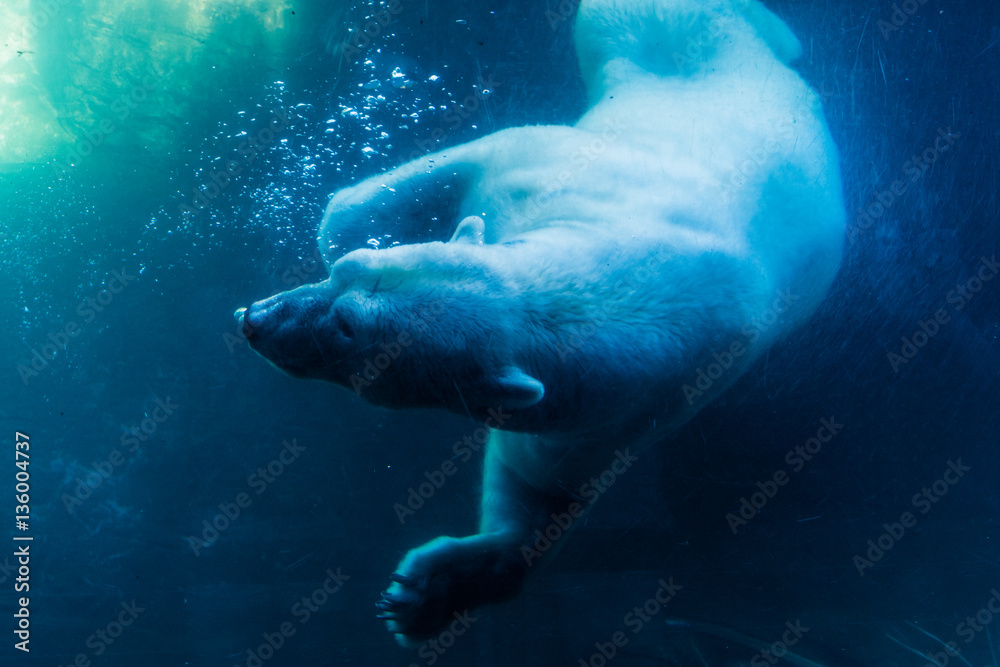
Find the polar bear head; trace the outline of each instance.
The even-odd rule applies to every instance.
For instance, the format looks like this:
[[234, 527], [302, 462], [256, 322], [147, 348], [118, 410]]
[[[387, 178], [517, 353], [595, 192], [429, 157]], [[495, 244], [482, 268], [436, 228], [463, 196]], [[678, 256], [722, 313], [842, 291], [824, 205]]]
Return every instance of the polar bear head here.
[[330, 279], [281, 293], [237, 311], [250, 346], [280, 369], [295, 377], [325, 380], [348, 387], [370, 402], [389, 407], [442, 407], [481, 418], [490, 408], [523, 409], [541, 402], [545, 386], [525, 369], [531, 366], [530, 349], [515, 339], [522, 330], [516, 309], [507, 308], [510, 295], [516, 295], [520, 287], [511, 283], [503, 267], [509, 249], [503, 245], [483, 245], [483, 220], [473, 217], [462, 222], [451, 241], [403, 245], [381, 250], [361, 249], [348, 253], [332, 265]]

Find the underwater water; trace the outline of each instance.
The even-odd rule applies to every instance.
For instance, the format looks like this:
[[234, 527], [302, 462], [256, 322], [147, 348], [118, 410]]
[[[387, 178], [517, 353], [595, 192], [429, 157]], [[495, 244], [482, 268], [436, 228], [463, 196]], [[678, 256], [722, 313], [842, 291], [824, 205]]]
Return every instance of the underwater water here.
[[0, 665], [592, 665], [749, 665], [1000, 666], [1000, 279], [997, 274], [1000, 161], [1000, 5], [989, 2], [925, 0], [768, 3], [805, 46], [794, 67], [819, 94], [841, 159], [848, 224], [841, 270], [817, 314], [769, 352], [717, 400], [615, 482], [553, 563], [511, 602], [475, 611], [468, 629], [417, 651], [401, 649], [377, 619], [374, 605], [402, 554], [434, 537], [474, 532], [483, 458], [465, 460], [424, 498], [410, 498], [481, 424], [443, 411], [385, 411], [334, 385], [288, 378], [253, 353], [233, 320], [234, 308], [327, 276], [316, 252], [316, 227], [333, 192], [411, 159], [513, 126], [574, 122], [587, 106], [572, 47], [573, 2], [436, 3], [401, 0], [383, 4], [282, 0], [189, 1], [3, 0], [0, 39], [0, 416], [0, 493], [10, 538], [0, 557]]

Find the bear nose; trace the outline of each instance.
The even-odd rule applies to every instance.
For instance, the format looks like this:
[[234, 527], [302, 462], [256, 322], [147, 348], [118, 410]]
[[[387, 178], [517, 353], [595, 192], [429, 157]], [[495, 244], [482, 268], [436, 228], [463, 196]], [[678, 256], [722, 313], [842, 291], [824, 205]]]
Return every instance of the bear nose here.
[[248, 315], [249, 309], [245, 307], [241, 307], [234, 312], [234, 316], [238, 325], [247, 341], [251, 341], [256, 337], [255, 329], [252, 325]]

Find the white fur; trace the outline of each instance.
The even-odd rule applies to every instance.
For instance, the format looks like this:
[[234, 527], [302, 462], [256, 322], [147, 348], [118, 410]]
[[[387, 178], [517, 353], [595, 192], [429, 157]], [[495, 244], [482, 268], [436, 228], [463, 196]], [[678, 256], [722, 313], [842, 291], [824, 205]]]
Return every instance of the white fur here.
[[[787, 65], [802, 49], [786, 25], [755, 0], [582, 0], [576, 26], [576, 44], [591, 106], [575, 125], [514, 128], [426, 157], [337, 193], [328, 207], [318, 238], [332, 272], [330, 282], [281, 295], [252, 310], [246, 321], [259, 331], [255, 349], [306, 376], [318, 360], [342, 375], [328, 378], [345, 384], [343, 347], [326, 347], [326, 340], [365, 340], [364, 352], [402, 332], [416, 332], [414, 344], [386, 371], [388, 389], [367, 388], [369, 399], [391, 405], [428, 395], [452, 410], [482, 416], [488, 408], [511, 409], [512, 417], [490, 437], [480, 535], [440, 539], [410, 552], [398, 570], [406, 579], [391, 586], [389, 628], [409, 641], [422, 620], [439, 613], [473, 585], [516, 569], [518, 546], [530, 540], [538, 518], [563, 506], [584, 481], [607, 466], [615, 451], [663, 439], [739, 377], [769, 346], [811, 315], [838, 270], [845, 221], [837, 156], [816, 96]], [[737, 341], [746, 349], [698, 401], [685, 400], [683, 385]], [[767, 311], [781, 292], [793, 295], [796, 301], [760, 335], [749, 341], [742, 328]], [[418, 330], [411, 325], [426, 303], [447, 303], [446, 312]], [[364, 248], [370, 236], [402, 243], [380, 251]], [[499, 583], [471, 602], [480, 604], [504, 597]], [[283, 329], [267, 325], [279, 312], [298, 319]], [[267, 332], [292, 332], [285, 343]]]
[[[469, 235], [459, 228], [451, 244], [417, 243], [384, 250], [357, 250], [338, 260], [342, 246], [328, 255], [335, 277], [364, 265], [368, 284], [405, 274], [430, 298], [427, 285], [444, 279], [453, 291], [468, 283], [455, 317], [472, 322], [497, 309], [499, 349], [514, 350], [517, 358], [494, 360], [495, 365], [517, 364], [534, 374], [573, 331], [607, 315], [607, 320], [560, 370], [583, 378], [590, 369], [573, 369], [574, 364], [615, 363], [642, 357], [661, 378], [691, 382], [694, 370], [741, 336], [740, 328], [767, 310], [781, 289], [799, 298], [779, 324], [769, 328], [702, 402], [693, 406], [649, 393], [663, 388], [647, 384], [598, 416], [607, 434], [622, 434], [623, 424], [658, 417], [662, 428], [679, 425], [732, 382], [770, 344], [810, 315], [838, 269], [844, 220], [837, 157], [814, 92], [783, 62], [798, 53], [798, 42], [783, 23], [756, 1], [585, 0], [581, 5], [575, 35], [593, 105], [574, 126], [516, 127], [414, 162], [337, 195], [328, 209], [320, 235], [321, 247], [331, 248], [362, 206], [373, 233], [416, 222], [393, 219], [394, 202], [425, 196], [428, 189], [446, 184], [462, 195], [455, 220], [476, 220], [474, 252], [455, 247]], [[553, 479], [558, 451], [551, 456], [502, 455], [526, 479], [542, 482]], [[655, 275], [609, 308], [601, 294], [644, 265]], [[523, 241], [515, 253], [490, 252], [502, 242]], [[589, 414], [579, 428], [593, 434], [595, 423]]]

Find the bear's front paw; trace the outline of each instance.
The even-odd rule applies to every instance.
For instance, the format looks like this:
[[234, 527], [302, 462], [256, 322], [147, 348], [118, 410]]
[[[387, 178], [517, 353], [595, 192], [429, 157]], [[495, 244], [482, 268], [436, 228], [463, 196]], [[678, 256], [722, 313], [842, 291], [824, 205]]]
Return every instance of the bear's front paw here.
[[465, 538], [440, 537], [408, 553], [390, 578], [392, 582], [375, 606], [380, 610], [378, 618], [386, 621], [387, 628], [403, 646], [412, 647], [435, 636], [450, 626], [465, 627], [474, 620], [467, 612], [478, 606], [510, 598], [518, 591], [526, 570], [516, 563], [517, 549], [510, 541], [482, 535]]
[[390, 578], [392, 582], [376, 606], [380, 611], [377, 617], [385, 621], [388, 628], [404, 646], [412, 646], [434, 636], [444, 629], [453, 618], [453, 612], [462, 611], [461, 606], [470, 602], [455, 580], [455, 558], [461, 550], [457, 544], [458, 540], [442, 537], [410, 552]]
[[445, 596], [428, 594], [429, 584], [428, 578], [407, 577], [395, 572], [390, 577], [392, 583], [388, 589], [381, 594], [382, 598], [375, 606], [381, 611], [376, 618], [385, 620], [388, 630], [396, 635], [399, 642], [406, 647], [413, 647], [425, 640], [432, 637], [444, 628], [450, 618]]

